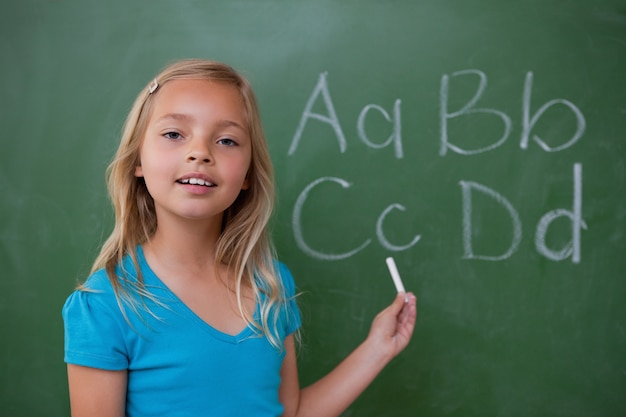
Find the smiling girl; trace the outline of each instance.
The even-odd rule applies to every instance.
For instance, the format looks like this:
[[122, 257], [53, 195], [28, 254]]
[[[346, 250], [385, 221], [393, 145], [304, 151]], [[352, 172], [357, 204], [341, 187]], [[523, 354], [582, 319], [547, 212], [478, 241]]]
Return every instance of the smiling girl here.
[[406, 347], [414, 330], [417, 303], [413, 294], [401, 294], [374, 319], [367, 339], [330, 373], [307, 388], [299, 387], [294, 338], [301, 324], [292, 275], [284, 264], [278, 262], [267, 229], [274, 202], [273, 172], [254, 94], [248, 82], [229, 66], [213, 61], [184, 59], [165, 68], [138, 96], [125, 123], [120, 146], [108, 170], [108, 188], [115, 210], [115, 227], [95, 262], [90, 277], [66, 301], [63, 312], [72, 416], [337, 416], [350, 405], [391, 359]]

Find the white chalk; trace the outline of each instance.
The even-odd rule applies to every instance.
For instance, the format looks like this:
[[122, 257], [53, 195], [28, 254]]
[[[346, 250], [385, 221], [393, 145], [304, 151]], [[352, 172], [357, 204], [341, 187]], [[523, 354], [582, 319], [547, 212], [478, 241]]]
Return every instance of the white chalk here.
[[388, 257], [387, 259], [386, 257], [386, 263], [394, 283], [398, 293], [402, 292], [403, 293], [407, 292], [405, 290], [398, 271], [394, 260], [392, 257]]

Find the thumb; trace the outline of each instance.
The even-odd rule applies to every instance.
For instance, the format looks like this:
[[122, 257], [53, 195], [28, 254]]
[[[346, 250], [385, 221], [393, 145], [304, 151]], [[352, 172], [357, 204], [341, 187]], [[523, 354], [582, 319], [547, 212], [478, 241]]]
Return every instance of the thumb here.
[[396, 296], [396, 297], [392, 303], [389, 307], [390, 312], [394, 314], [394, 315], [398, 315], [406, 303], [407, 298], [407, 294], [404, 292], [399, 292]]

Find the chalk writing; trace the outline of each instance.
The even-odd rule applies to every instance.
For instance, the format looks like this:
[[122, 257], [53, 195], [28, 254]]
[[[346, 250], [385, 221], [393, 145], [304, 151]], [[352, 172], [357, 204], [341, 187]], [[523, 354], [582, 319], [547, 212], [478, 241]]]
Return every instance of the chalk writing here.
[[[448, 103], [450, 76], [444, 74], [441, 79], [440, 94], [440, 129], [441, 133], [440, 156], [446, 155], [448, 149], [462, 155], [472, 155], [490, 151], [504, 144], [510, 135], [512, 128], [511, 117], [505, 113], [495, 109], [474, 107], [481, 98], [487, 86], [487, 77], [482, 71], [471, 69], [454, 72], [451, 77], [470, 75], [478, 76], [479, 80], [478, 87], [475, 94], [460, 110], [449, 112]], [[451, 143], [448, 133], [448, 121], [457, 117], [479, 113], [492, 114], [502, 119], [504, 127], [502, 135], [491, 145], [476, 149], [465, 149]], [[576, 120], [576, 130], [573, 136], [561, 145], [552, 147], [546, 143], [537, 135], [532, 135], [533, 140], [546, 152], [555, 152], [564, 150], [572, 146], [581, 138], [584, 133], [586, 125], [585, 119], [581, 111], [570, 101], [563, 99], [554, 99], [541, 106], [531, 118], [530, 111], [532, 93], [533, 73], [527, 72], [523, 89], [522, 122], [522, 132], [519, 145], [523, 149], [527, 149], [532, 130], [542, 115], [550, 108], [558, 104], [562, 104], [571, 110]]]
[[[331, 125], [337, 137], [341, 153], [345, 152], [347, 147], [347, 143], [339, 122], [328, 88], [327, 81], [327, 73], [325, 72], [320, 74], [317, 84], [306, 105], [290, 147], [287, 154], [291, 155], [295, 152], [307, 122], [309, 118], [318, 120]], [[328, 116], [312, 112], [317, 97], [321, 94], [328, 112]]]
[[[521, 228], [521, 222], [518, 213], [507, 199], [495, 191], [483, 185], [469, 181], [460, 181], [462, 192], [463, 216], [463, 245], [464, 251], [463, 258], [468, 259], [479, 259], [496, 261], [505, 259], [511, 256], [517, 249], [521, 240], [522, 235]], [[502, 255], [476, 255], [473, 250], [472, 241], [472, 193], [473, 189], [492, 198], [505, 208], [511, 219], [513, 230], [513, 239], [508, 249]]]
[[[460, 181], [463, 198], [463, 235], [464, 259], [479, 259], [496, 261], [509, 258], [517, 249], [522, 238], [522, 225], [519, 214], [507, 199], [492, 189], [478, 183], [467, 181]], [[537, 252], [552, 260], [559, 261], [571, 257], [573, 263], [580, 263], [580, 228], [586, 229], [587, 225], [582, 218], [582, 164], [576, 163], [574, 167], [574, 178], [573, 207], [571, 211], [563, 209], [552, 210], [544, 215], [537, 224], [535, 236], [535, 245]], [[505, 208], [511, 219], [513, 231], [513, 237], [510, 245], [505, 252], [499, 255], [479, 255], [474, 252], [472, 242], [472, 201], [471, 196], [473, 191], [478, 191], [492, 198]], [[546, 244], [545, 237], [551, 223], [558, 217], [568, 217], [572, 224], [572, 237], [569, 243], [559, 251], [549, 249]]]
[[577, 126], [574, 135], [566, 142], [560, 146], [552, 147], [547, 144], [536, 135], [532, 136], [534, 141], [544, 150], [548, 152], [557, 152], [568, 148], [574, 145], [582, 136], [586, 127], [586, 121], [581, 111], [574, 104], [567, 100], [561, 99], [555, 99], [548, 102], [539, 108], [532, 118], [529, 116], [533, 76], [533, 72], [528, 72], [525, 80], [523, 96], [523, 127], [520, 145], [521, 149], [526, 149], [528, 145], [530, 133], [540, 117], [551, 107], [557, 104], [562, 104], [569, 108], [575, 115]]
[[[439, 94], [440, 157], [445, 157], [448, 151], [463, 155], [474, 155], [494, 150], [506, 142], [512, 131], [512, 118], [503, 111], [477, 106], [489, 83], [485, 73], [474, 68], [442, 75]], [[458, 182], [461, 188], [462, 216], [461, 236], [463, 244], [462, 259], [470, 260], [501, 261], [509, 258], [519, 249], [522, 238], [522, 220], [514, 205], [500, 193], [487, 185], [463, 179]], [[566, 99], [555, 99], [548, 101], [531, 114], [533, 73], [529, 71], [525, 76], [522, 94], [522, 103], [520, 149], [527, 149], [531, 139], [545, 152], [558, 152], [569, 148], [579, 141], [584, 133], [586, 126], [584, 115], [576, 105]], [[578, 162], [573, 165], [573, 201], [571, 209], [560, 208], [549, 211], [539, 219], [535, 231], [534, 243], [537, 252], [550, 260], [561, 261], [570, 258], [573, 263], [579, 263], [581, 259], [581, 229], [587, 229], [582, 212], [582, 163]], [[374, 149], [393, 147], [394, 158], [404, 159], [402, 139], [401, 99], [395, 99], [391, 113], [378, 104], [366, 104], [360, 112], [356, 124], [357, 137], [368, 147]], [[492, 200], [509, 216], [513, 236], [509, 244], [493, 253], [477, 253], [474, 243], [475, 236], [472, 216], [476, 204], [472, 197], [477, 193]], [[348, 145], [332, 101], [327, 78], [329, 74], [325, 72], [320, 74], [316, 85], [306, 104], [288, 152], [290, 156], [295, 153], [308, 121], [315, 120], [329, 125], [334, 133], [341, 153], [346, 153]], [[333, 253], [311, 247], [306, 238], [302, 217], [303, 208], [308, 202], [312, 190], [324, 184], [335, 183], [346, 189], [353, 185], [343, 178], [324, 176], [309, 183], [297, 197], [292, 214], [293, 233], [298, 247], [309, 256], [322, 260], [341, 260], [354, 256], [372, 243], [372, 238], [366, 239], [359, 245], [343, 252]], [[457, 117], [484, 114], [496, 116], [502, 123], [502, 131], [489, 145], [472, 149], [461, 146], [459, 138], [454, 143], [449, 136], [448, 122]], [[559, 145], [549, 144], [533, 132], [540, 118], [551, 108], [557, 105], [565, 106], [574, 116], [576, 127], [574, 134]], [[411, 249], [421, 241], [421, 234], [415, 234], [409, 242], [390, 242], [385, 231], [385, 219], [394, 212], [406, 212], [406, 207], [398, 203], [392, 203], [385, 208], [377, 218], [373, 232], [378, 243], [388, 251], [399, 252]], [[475, 94], [459, 109], [452, 112], [449, 108], [449, 97], [451, 78], [473, 75], [479, 79]], [[571, 238], [561, 249], [548, 248], [546, 236], [551, 225], [558, 218], [570, 219], [571, 227]], [[391, 127], [389, 136], [381, 141], [372, 139], [366, 132], [366, 120], [370, 112], [378, 112]], [[326, 114], [313, 112], [313, 107], [321, 96]]]
[[[464, 107], [455, 112], [448, 113], [449, 75], [443, 75], [441, 80], [440, 89], [440, 124], [441, 138], [440, 155], [444, 156], [448, 149], [463, 155], [471, 155], [489, 151], [502, 145], [507, 139], [511, 130], [511, 120], [509, 116], [499, 110], [480, 108], [474, 108], [474, 106], [482, 96], [487, 86], [487, 77], [483, 72], [476, 70], [466, 70], [462, 71], [458, 71], [452, 74], [453, 77], [462, 75], [473, 74], [479, 76], [479, 85], [475, 94]], [[497, 141], [490, 145], [485, 147], [473, 150], [467, 150], [449, 143], [448, 132], [448, 120], [464, 115], [482, 113], [495, 115], [501, 118], [504, 124], [504, 131], [501, 137]]]
[[[362, 142], [373, 149], [380, 149], [388, 146], [393, 143], [395, 155], [400, 160], [403, 156], [401, 132], [401, 114], [400, 112], [401, 102], [398, 98], [394, 103], [393, 110], [393, 119], [384, 108], [376, 104], [368, 104], [360, 112], [357, 122], [357, 133]], [[335, 133], [339, 146], [340, 152], [343, 153], [347, 151], [347, 142], [336, 112], [333, 103], [328, 87], [327, 78], [327, 73], [325, 72], [320, 74], [317, 84], [307, 102], [291, 144], [287, 155], [293, 155], [296, 151], [304, 130], [309, 119], [313, 119], [330, 125]], [[388, 122], [393, 123], [392, 132], [387, 140], [381, 144], [372, 142], [365, 131], [365, 120], [370, 110], [377, 110]], [[328, 114], [326, 115], [313, 112], [313, 108], [317, 100], [321, 94], [325, 108]]]
[[[371, 104], [365, 106], [358, 117], [357, 126], [358, 137], [368, 146], [375, 149], [381, 149], [393, 143], [396, 158], [401, 159], [403, 156], [401, 133], [401, 114], [400, 110], [401, 100], [397, 99], [394, 104], [394, 118], [392, 120], [388, 113], [379, 105]], [[381, 113], [388, 122], [393, 122], [393, 131], [387, 140], [381, 144], [377, 144], [370, 141], [365, 131], [365, 119], [370, 109], [374, 109]]]
[[389, 213], [394, 209], [402, 211], [406, 211], [406, 208], [400, 204], [391, 204], [381, 213], [376, 224], [376, 234], [381, 245], [387, 249], [391, 251], [403, 251], [408, 249], [414, 246], [421, 239], [421, 235], [416, 235], [408, 244], [402, 245], [395, 245], [388, 241], [385, 235], [383, 227], [383, 222]]
[[307, 185], [297, 198], [294, 208], [292, 218], [292, 225], [295, 238], [299, 248], [305, 253], [314, 258], [325, 260], [339, 260], [347, 258], [357, 253], [370, 244], [371, 240], [370, 238], [358, 247], [345, 253], [335, 254], [326, 253], [313, 249], [306, 242], [302, 230], [301, 215], [303, 206], [307, 200], [310, 192], [313, 188], [324, 182], [334, 182], [340, 185], [344, 188], [349, 188], [352, 184], [340, 178], [328, 177], [324, 177], [318, 179]]
[[[352, 184], [344, 179], [333, 177], [323, 177], [317, 179], [305, 187], [298, 197], [294, 206], [292, 218], [292, 225], [296, 242], [298, 246], [303, 252], [312, 257], [323, 260], [338, 260], [345, 259], [354, 255], [361, 251], [371, 243], [371, 239], [367, 239], [358, 247], [343, 253], [329, 253], [314, 249], [306, 241], [303, 231], [303, 227], [301, 219], [303, 206], [307, 202], [310, 192], [316, 187], [323, 183], [332, 182], [339, 184], [343, 188], [349, 188]], [[397, 252], [406, 250], [412, 247], [420, 240], [421, 236], [417, 234], [408, 244], [400, 245], [391, 243], [385, 236], [383, 224], [386, 218], [393, 210], [406, 211], [406, 208], [400, 204], [394, 203], [385, 208], [377, 219], [375, 233], [380, 244], [385, 248], [391, 251]]]
[[[536, 228], [535, 245], [538, 252], [550, 259], [557, 261], [565, 259], [571, 256], [574, 263], [579, 263], [581, 258], [580, 249], [580, 233], [581, 229], [587, 229], [587, 225], [582, 218], [582, 164], [578, 163], [574, 165], [573, 207], [571, 211], [563, 209], [557, 209], [549, 212], [541, 218]], [[572, 239], [561, 251], [554, 251], [547, 248], [545, 241], [545, 236], [550, 225], [557, 217], [566, 217], [570, 219], [572, 226]]]

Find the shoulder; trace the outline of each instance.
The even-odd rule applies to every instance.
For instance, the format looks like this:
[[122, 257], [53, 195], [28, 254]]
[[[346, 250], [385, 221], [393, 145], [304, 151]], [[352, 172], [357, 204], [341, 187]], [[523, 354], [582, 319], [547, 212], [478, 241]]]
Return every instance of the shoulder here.
[[275, 263], [275, 268], [278, 276], [286, 292], [289, 296], [293, 296], [295, 292], [296, 287], [294, 279], [292, 274], [289, 268], [283, 262], [276, 260]]
[[116, 276], [111, 277], [104, 268], [93, 272], [82, 285], [72, 292], [66, 300], [63, 309], [64, 316], [72, 313], [85, 314], [86, 311], [96, 311], [109, 310], [117, 313], [119, 310], [119, 292], [122, 291], [132, 295], [137, 279], [137, 274], [132, 262], [128, 256], [124, 260], [123, 267], [116, 267]]
[[62, 313], [64, 325], [65, 343], [65, 362], [73, 364], [110, 370], [116, 370], [125, 369], [128, 363], [125, 351], [124, 330], [125, 326], [124, 315], [121, 311], [112, 285], [105, 271], [97, 271], [90, 276], [84, 284], [69, 295], [63, 306]]
[[107, 310], [117, 303], [114, 288], [107, 274], [104, 270], [99, 270], [90, 275], [86, 281], [77, 289], [72, 292], [67, 298], [63, 307], [63, 314], [66, 320], [75, 315], [83, 316], [88, 312], [92, 312], [95, 310]]
[[100, 269], [89, 276], [85, 282], [80, 286], [79, 290], [86, 291], [107, 293], [113, 291], [113, 287], [110, 279], [108, 275], [104, 269]]
[[299, 309], [296, 302], [296, 285], [292, 274], [289, 268], [283, 263], [276, 260], [275, 265], [276, 272], [282, 284], [284, 297], [281, 308], [280, 319], [283, 324], [281, 339], [295, 332], [301, 325], [301, 319]]
[[287, 265], [280, 261], [276, 260], [274, 262], [276, 271], [278, 272], [279, 276], [283, 279], [287, 278], [293, 280], [293, 277], [291, 272]]
[[[130, 290], [137, 284], [138, 280], [136, 267], [129, 254], [124, 257], [121, 265], [118, 265], [115, 269], [115, 276], [111, 277], [104, 268], [98, 270], [92, 273], [87, 279], [77, 290], [81, 291], [110, 294], [115, 292], [113, 283], [115, 280], [115, 287]], [[143, 257], [139, 257], [140, 269], [143, 269], [142, 261]]]

